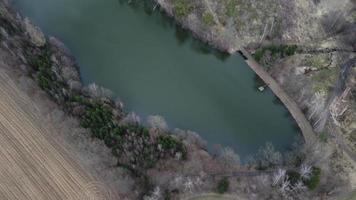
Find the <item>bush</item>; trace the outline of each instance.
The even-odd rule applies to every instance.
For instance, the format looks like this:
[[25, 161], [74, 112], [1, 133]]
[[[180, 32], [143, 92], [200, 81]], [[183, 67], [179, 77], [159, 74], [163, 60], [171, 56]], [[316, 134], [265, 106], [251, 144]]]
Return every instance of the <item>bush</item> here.
[[225, 177], [219, 181], [217, 185], [217, 192], [221, 194], [222, 194], [228, 191], [230, 183], [229, 182], [228, 178]]
[[298, 46], [296, 45], [270, 45], [261, 48], [257, 50], [256, 51], [253, 55], [254, 59], [258, 62], [260, 63], [267, 52], [270, 52], [272, 57], [272, 58], [276, 59], [278, 58], [282, 58], [294, 55], [297, 51], [298, 50]]
[[65, 86], [65, 84], [58, 80], [55, 74], [52, 70], [52, 63], [50, 58], [51, 54], [51, 53], [48, 47], [47, 46], [42, 49], [38, 55], [31, 57], [29, 57], [29, 63], [34, 70], [38, 71], [37, 78], [38, 83], [40, 87], [44, 90], [48, 92], [53, 92], [56, 94], [60, 94]]
[[321, 142], [327, 143], [328, 139], [328, 134], [324, 132], [323, 132], [318, 135], [318, 136]]
[[301, 180], [301, 176], [300, 173], [297, 172], [293, 170], [289, 170], [288, 172], [287, 170], [287, 174], [289, 178], [289, 180], [291, 184], [291, 185], [295, 185]]
[[319, 184], [320, 183], [321, 169], [317, 167], [313, 167], [312, 170], [312, 174], [310, 178], [311, 179], [305, 180], [304, 179], [304, 183], [310, 190], [314, 190]]
[[92, 136], [103, 140], [110, 135], [117, 131], [117, 125], [113, 123], [113, 114], [111, 110], [103, 105], [99, 103], [95, 103], [87, 107], [84, 115], [81, 120], [81, 124], [84, 128], [88, 128], [92, 131]]
[[164, 151], [169, 151], [173, 154], [177, 153], [181, 153], [183, 159], [186, 159], [186, 155], [187, 153], [185, 148], [182, 142], [176, 139], [169, 135], [158, 136], [157, 140], [158, 146], [159, 144]]
[[227, 2], [226, 9], [226, 15], [229, 17], [235, 17], [236, 15], [236, 11], [237, 1], [235, 0], [230, 0]]
[[192, 10], [192, 6], [190, 5], [190, 1], [188, 0], [174, 0], [173, 3], [176, 15], [179, 17], [184, 17], [188, 15], [191, 11]]
[[204, 25], [209, 26], [213, 25], [214, 23], [214, 18], [212, 14], [213, 13], [207, 12], [206, 11], [203, 15], [202, 19], [204, 24]]

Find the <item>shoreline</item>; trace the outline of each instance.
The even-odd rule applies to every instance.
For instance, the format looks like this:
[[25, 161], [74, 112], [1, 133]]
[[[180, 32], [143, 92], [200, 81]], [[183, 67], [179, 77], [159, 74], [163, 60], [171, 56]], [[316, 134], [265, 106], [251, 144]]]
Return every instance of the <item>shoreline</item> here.
[[253, 70], [257, 76], [263, 80], [272, 91], [275, 96], [282, 101], [283, 105], [288, 111], [291, 115], [297, 124], [302, 133], [303, 139], [307, 142], [315, 142], [317, 138], [312, 127], [310, 123], [306, 118], [306, 117], [296, 103], [284, 90], [271, 75], [264, 70], [264, 68], [257, 63], [249, 52], [243, 47], [236, 49], [228, 47], [224, 47], [217, 41], [211, 38], [207, 39], [192, 28], [187, 25], [181, 20], [176, 17], [171, 10], [167, 9], [164, 5], [161, 0], [154, 0], [163, 10], [163, 14], [172, 19], [179, 26], [185, 31], [191, 33], [194, 38], [207, 44], [212, 48], [223, 53], [228, 53], [231, 55], [239, 53], [249, 67], [249, 68]]
[[[199, 174], [197, 178], [201, 178], [209, 184], [206, 190], [211, 191], [215, 183], [208, 182], [209, 175], [213, 170], [225, 172], [231, 170], [253, 170], [235, 166], [231, 167], [226, 165], [222, 166], [220, 157], [213, 157], [202, 148], [201, 138], [188, 131], [184, 131], [180, 136], [174, 137], [180, 141], [186, 146], [188, 154], [186, 160], [177, 158], [178, 153], [182, 153], [182, 149], [174, 149], [173, 153], [169, 152], [162, 152], [166, 157], [158, 161], [154, 168], [150, 168], [144, 172], [145, 177], [152, 179], [154, 183], [161, 187], [168, 186], [170, 182], [174, 177], [178, 177], [182, 174], [188, 176], [187, 181], [192, 181], [188, 174]], [[83, 88], [79, 73], [74, 59], [65, 51], [64, 46], [61, 42], [54, 38], [50, 38], [49, 40], [45, 39], [50, 46], [50, 56], [51, 69], [55, 69], [58, 74], [53, 75], [62, 83], [69, 83], [67, 87], [59, 88], [65, 91], [58, 93], [55, 83], [53, 87], [43, 83], [42, 85], [52, 99], [57, 103], [60, 108], [70, 115], [80, 119], [80, 116], [85, 115], [88, 110], [91, 111], [92, 103], [96, 101], [98, 97], [94, 97], [90, 95], [90, 88]], [[113, 118], [119, 122], [133, 119], [128, 119], [127, 113], [123, 113], [121, 102], [114, 102], [106, 97], [100, 97], [99, 101], [102, 105], [101, 109], [105, 112], [105, 108], [110, 108], [113, 113]], [[41, 72], [30, 68], [31, 63], [27, 63], [26, 55], [23, 55], [22, 46], [16, 46], [16, 41], [11, 41], [15, 43], [15, 47], [10, 46], [15, 53], [14, 57], [21, 58], [21, 54], [24, 59], [18, 59], [18, 63], [24, 62], [24, 66], [20, 68], [25, 68], [28, 74], [32, 75], [33, 80], [37, 80]], [[147, 129], [149, 135], [155, 138], [162, 136], [164, 141], [166, 135], [159, 132], [159, 127]], [[49, 52], [37, 47], [32, 47], [34, 48], [30, 51], [32, 56], [43, 56]], [[76, 69], [76, 76], [72, 77], [64, 77], [63, 68]], [[143, 190], [144, 194], [150, 194], [154, 188], [147, 187], [145, 180], [137, 178], [137, 183], [144, 183]], [[261, 73], [266, 73], [270, 79], [271, 84], [276, 84], [275, 89], [280, 87], [274, 79], [263, 70]], [[105, 89], [97, 86], [93, 89], [98, 89], [101, 95], [105, 93]], [[63, 105], [63, 102], [67, 103], [65, 99], [69, 97], [71, 99], [70, 106]], [[141, 192], [135, 188], [132, 193], [141, 197]], [[158, 179], [164, 177], [169, 181], [160, 183]], [[294, 112], [298, 114], [303, 114], [305, 120], [305, 115], [299, 110]], [[309, 129], [311, 127], [309, 123], [309, 128], [307, 124], [305, 129]], [[21, 36], [25, 41], [29, 38]], [[250, 64], [254, 67], [254, 59]], [[149, 143], [151, 145], [155, 147], [156, 143]], [[283, 99], [288, 102], [288, 96]], [[291, 102], [292, 106], [297, 106], [295, 103]], [[146, 131], [145, 127], [137, 127], [142, 129]], [[301, 124], [303, 124], [303, 117], [301, 117]], [[82, 101], [86, 107], [83, 108]], [[31, 39], [38, 39], [35, 36]], [[237, 181], [230, 178], [230, 181], [236, 181]], [[46, 71], [41, 75], [46, 75]], [[240, 192], [236, 190], [232, 193]], [[75, 96], [70, 94], [74, 92]], [[102, 142], [101, 145], [107, 144]], [[245, 181], [251, 180], [246, 178]], [[247, 53], [247, 58], [250, 56]], [[159, 144], [157, 149], [160, 149]], [[90, 104], [88, 107], [86, 104]], [[87, 126], [90, 128], [90, 124]]]

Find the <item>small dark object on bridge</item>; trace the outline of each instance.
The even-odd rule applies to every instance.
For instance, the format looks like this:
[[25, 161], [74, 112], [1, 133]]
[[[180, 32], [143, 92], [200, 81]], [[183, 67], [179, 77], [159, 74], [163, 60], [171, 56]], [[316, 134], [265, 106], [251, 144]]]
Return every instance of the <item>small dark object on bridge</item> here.
[[238, 53], [242, 56], [244, 60], [248, 60], [249, 59], [245, 56], [241, 50], [239, 50]]

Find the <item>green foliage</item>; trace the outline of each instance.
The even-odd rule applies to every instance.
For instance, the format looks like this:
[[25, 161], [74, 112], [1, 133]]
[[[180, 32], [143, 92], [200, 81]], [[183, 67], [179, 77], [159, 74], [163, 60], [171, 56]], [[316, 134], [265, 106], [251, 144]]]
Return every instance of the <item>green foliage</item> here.
[[83, 127], [91, 130], [92, 136], [104, 141], [107, 146], [111, 149], [113, 153], [118, 159], [118, 165], [125, 167], [138, 176], [143, 173], [147, 169], [153, 167], [159, 157], [159, 152], [156, 148], [156, 143], [161, 144], [162, 148], [165, 152], [173, 153], [173, 156], [177, 151], [186, 154], [184, 145], [179, 141], [168, 135], [166, 136], [161, 136], [155, 141], [150, 137], [148, 129], [142, 125], [136, 124], [131, 124], [119, 126], [115, 121], [112, 108], [102, 103], [98, 102], [93, 103], [84, 99], [84, 97], [78, 96], [73, 96], [70, 100], [77, 102], [85, 102], [86, 109], [81, 119], [81, 124]]
[[[69, 86], [64, 82], [60, 76], [55, 73], [56, 66], [51, 60], [51, 53], [49, 47], [39, 48], [28, 45], [26, 48], [26, 57], [28, 62], [36, 73], [39, 86], [55, 99], [69, 112], [78, 114], [80, 119], [80, 123], [82, 127], [89, 129], [92, 137], [102, 140], [112, 151], [113, 155], [117, 157], [119, 166], [125, 167], [138, 176], [143, 175], [148, 168], [153, 167], [159, 158], [161, 152], [157, 150], [157, 141], [151, 137], [147, 128], [138, 124], [120, 125], [113, 111], [113, 102], [108, 103], [105, 101], [92, 99], [84, 93], [76, 92], [69, 90]], [[162, 143], [162, 147], [173, 153], [182, 152], [183, 156], [186, 156], [186, 150], [182, 142], [176, 140], [171, 136], [161, 137], [158, 142]], [[78, 111], [73, 109], [78, 107]]]
[[327, 133], [323, 132], [318, 135], [318, 136], [320, 140], [321, 141], [325, 143], [327, 142], [328, 138], [328, 137]]
[[84, 115], [81, 120], [81, 124], [84, 128], [88, 128], [92, 131], [92, 136], [100, 139], [103, 140], [110, 138], [117, 134], [120, 134], [121, 132], [120, 128], [113, 122], [113, 114], [111, 110], [103, 105], [103, 104], [98, 103], [94, 103], [93, 105], [87, 107]]
[[315, 92], [326, 93], [330, 90], [330, 88], [334, 86], [335, 82], [337, 81], [338, 75], [338, 68], [334, 67], [336, 68], [326, 68], [322, 70], [314, 72], [313, 71], [312, 77], [313, 85], [313, 89]]
[[330, 62], [330, 60], [329, 55], [319, 54], [321, 55], [314, 55], [310, 57], [307, 59], [305, 64], [308, 66], [313, 67], [319, 69], [324, 69], [322, 68], [327, 67]]
[[47, 46], [41, 50], [41, 52], [37, 55], [29, 58], [29, 63], [37, 72], [38, 70], [37, 78], [39, 86], [44, 90], [48, 92], [50, 91], [54, 91], [55, 93], [59, 93], [64, 85], [62, 82], [58, 81], [55, 74], [52, 70], [52, 62], [50, 58], [51, 53], [50, 52]]
[[204, 24], [204, 25], [209, 26], [213, 25], [214, 23], [214, 19], [213, 14], [209, 12], [205, 12], [203, 15], [202, 20]]
[[165, 191], [164, 189], [163, 195], [163, 199], [166, 200], [171, 200], [172, 199], [171, 190], [170, 192], [167, 188]]
[[175, 12], [178, 17], [184, 17], [188, 15], [192, 10], [193, 7], [192, 6], [190, 3], [192, 3], [188, 0], [173, 0], [173, 4]]
[[262, 58], [264, 57], [267, 52], [270, 52], [273, 59], [274, 58], [275, 59], [279, 57], [282, 58], [294, 55], [297, 51], [298, 50], [298, 46], [296, 45], [271, 45], [260, 48], [256, 51], [253, 56], [254, 58], [257, 62], [261, 62]]
[[90, 103], [89, 99], [84, 97], [80, 95], [74, 95], [70, 96], [70, 97], [69, 101], [74, 102], [76, 102], [82, 105], [90, 105]]
[[292, 186], [293, 185], [294, 185], [298, 183], [301, 179], [301, 175], [297, 172], [293, 170], [289, 170], [288, 172], [287, 170], [287, 174], [289, 178], [289, 180]]
[[174, 154], [178, 152], [179, 152], [182, 154], [182, 158], [185, 159], [186, 159], [186, 155], [187, 153], [185, 148], [182, 142], [176, 139], [169, 135], [162, 135], [157, 138], [157, 142], [161, 147], [164, 151], [169, 151], [173, 153]]
[[158, 144], [162, 146], [161, 147], [165, 150], [176, 149], [180, 144], [181, 143], [177, 141], [177, 140], [170, 136], [166, 135], [162, 136], [159, 136], [157, 140]]
[[305, 180], [304, 179], [304, 184], [311, 190], [313, 190], [319, 185], [321, 173], [321, 169], [317, 167], [313, 167], [312, 170], [312, 174], [310, 178], [311, 179]]
[[356, 11], [354, 10], [352, 14], [351, 13], [353, 21], [355, 22], [356, 20]]
[[226, 9], [226, 15], [229, 17], [235, 17], [237, 13], [236, 14], [237, 10], [236, 12], [237, 1], [235, 0], [230, 0], [227, 2]]
[[230, 183], [229, 182], [228, 178], [225, 177], [219, 181], [217, 185], [217, 192], [221, 194], [222, 194], [228, 191]]

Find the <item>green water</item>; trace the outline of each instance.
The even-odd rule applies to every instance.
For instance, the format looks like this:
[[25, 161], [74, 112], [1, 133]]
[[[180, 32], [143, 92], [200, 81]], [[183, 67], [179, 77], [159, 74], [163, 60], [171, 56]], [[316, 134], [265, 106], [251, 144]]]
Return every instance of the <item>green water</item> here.
[[161, 14], [157, 12], [149, 15], [142, 9], [120, 4], [117, 0], [14, 0], [15, 6], [42, 28], [45, 33], [55, 36], [62, 40], [70, 49], [80, 65], [83, 80], [86, 84], [94, 82], [112, 90], [124, 103], [127, 111], [133, 111], [137, 113], [143, 118], [151, 114], [163, 115], [171, 128], [189, 129], [198, 132], [208, 143], [211, 148], [215, 143], [233, 147], [243, 156], [256, 152], [257, 148], [269, 140], [281, 150], [290, 146], [297, 134], [293, 120], [289, 117], [288, 113], [276, 100], [271, 92], [260, 93], [256, 89], [255, 75], [238, 55], [227, 57], [217, 54], [187, 34], [176, 28], [174, 24]]

